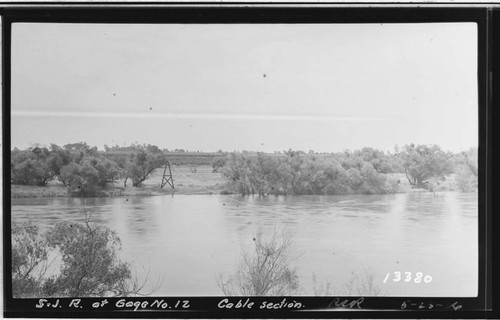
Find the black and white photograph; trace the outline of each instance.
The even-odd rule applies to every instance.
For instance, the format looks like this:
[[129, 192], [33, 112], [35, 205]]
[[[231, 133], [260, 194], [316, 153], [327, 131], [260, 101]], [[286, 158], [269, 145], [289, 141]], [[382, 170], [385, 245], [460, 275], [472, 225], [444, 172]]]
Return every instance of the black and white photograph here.
[[227, 297], [242, 296], [322, 297], [329, 296], [378, 297], [478, 297], [478, 168], [479, 128], [478, 107], [478, 25], [472, 22], [376, 23], [166, 23], [94, 23], [16, 22], [11, 25], [10, 108], [10, 182], [12, 290], [13, 298], [98, 297]]

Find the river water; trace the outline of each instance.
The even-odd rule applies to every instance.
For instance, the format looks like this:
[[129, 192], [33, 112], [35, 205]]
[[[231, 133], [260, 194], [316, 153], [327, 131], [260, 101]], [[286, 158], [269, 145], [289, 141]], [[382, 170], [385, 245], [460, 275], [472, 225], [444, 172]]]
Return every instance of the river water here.
[[[29, 218], [43, 229], [62, 221], [81, 221], [82, 206], [95, 208], [94, 221], [115, 229], [122, 241], [121, 259], [130, 262], [140, 275], [149, 269], [151, 284], [160, 276], [164, 279], [153, 295], [164, 296], [196, 296], [223, 295], [216, 281], [218, 275], [230, 275], [240, 262], [242, 250], [252, 250], [254, 236], [260, 231], [265, 239], [275, 232], [293, 234], [292, 264], [300, 278], [300, 295], [314, 295], [314, 290], [331, 283], [329, 294], [341, 295], [355, 294], [356, 288], [370, 279], [381, 296], [476, 296], [478, 272], [478, 201], [476, 193], [428, 193], [416, 193], [385, 195], [299, 196], [248, 197], [229, 195], [184, 195], [118, 198], [45, 198], [12, 200], [12, 222], [21, 222]], [[422, 281], [416, 280], [417, 272], [421, 272]], [[401, 272], [401, 280], [397, 281], [397, 272]]]

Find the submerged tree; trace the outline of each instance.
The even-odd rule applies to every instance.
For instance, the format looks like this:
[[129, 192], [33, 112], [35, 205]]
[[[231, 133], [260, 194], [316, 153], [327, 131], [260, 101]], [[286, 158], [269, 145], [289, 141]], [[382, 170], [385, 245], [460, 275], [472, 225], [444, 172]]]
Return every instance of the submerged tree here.
[[470, 148], [469, 150], [460, 153], [455, 156], [455, 162], [456, 184], [459, 191], [464, 192], [470, 192], [476, 190], [478, 186], [478, 152], [477, 148]]
[[441, 150], [440, 146], [434, 145], [416, 145], [412, 144], [404, 147], [401, 153], [401, 155], [406, 176], [411, 185], [417, 187], [425, 187], [425, 185], [430, 178], [436, 178], [443, 179], [446, 174], [452, 173], [452, 168], [450, 159], [450, 155]]
[[[231, 153], [226, 156], [223, 168], [219, 171], [228, 180], [228, 187], [244, 195], [251, 194], [265, 195], [270, 194], [314, 194], [381, 193], [394, 192], [394, 183], [385, 178], [384, 173], [378, 172], [370, 161], [366, 161], [360, 156], [346, 156], [340, 155], [322, 156], [289, 150], [285, 152], [283, 156], [272, 156], [262, 153], [253, 154], [249, 153]], [[377, 166], [389, 171], [388, 163], [383, 165], [372, 159]]]

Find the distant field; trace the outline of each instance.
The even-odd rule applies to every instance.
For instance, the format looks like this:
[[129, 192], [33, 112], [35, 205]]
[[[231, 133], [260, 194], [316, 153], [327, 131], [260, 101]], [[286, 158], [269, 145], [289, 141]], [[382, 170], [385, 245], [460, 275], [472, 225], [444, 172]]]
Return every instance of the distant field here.
[[[198, 165], [211, 165], [215, 157], [222, 155], [219, 153], [213, 153], [191, 152], [164, 152], [171, 164], [178, 165], [187, 165], [191, 164]], [[128, 155], [134, 152], [121, 152], [114, 151], [110, 152], [102, 153], [104, 156], [108, 156], [112, 158], [112, 157], [120, 155]]]
[[[194, 152], [164, 152], [168, 159], [171, 164], [178, 165], [211, 165], [216, 157], [223, 155], [220, 153]], [[105, 156], [112, 158], [119, 155], [128, 155], [133, 152], [117, 151], [110, 151], [112, 152], [101, 153]], [[284, 157], [287, 155], [283, 153], [264, 153], [268, 156], [279, 157]], [[315, 157], [327, 157], [334, 155], [326, 153], [321, 154], [316, 152]], [[248, 152], [248, 154], [257, 156], [257, 152]]]
[[211, 165], [214, 159], [221, 154], [215, 153], [190, 153], [186, 154], [178, 153], [166, 153], [166, 155], [171, 164], [178, 165], [190, 164], [199, 165]]
[[[174, 182], [175, 193], [186, 194], [200, 194], [219, 193], [222, 189], [222, 185], [224, 184], [224, 180], [219, 173], [213, 173], [211, 165], [179, 165], [174, 162], [172, 166], [172, 174]], [[143, 185], [146, 188], [159, 188], [163, 175], [163, 168], [159, 168], [154, 172], [153, 176], [144, 182]], [[167, 185], [162, 189], [171, 193], [171, 187]]]

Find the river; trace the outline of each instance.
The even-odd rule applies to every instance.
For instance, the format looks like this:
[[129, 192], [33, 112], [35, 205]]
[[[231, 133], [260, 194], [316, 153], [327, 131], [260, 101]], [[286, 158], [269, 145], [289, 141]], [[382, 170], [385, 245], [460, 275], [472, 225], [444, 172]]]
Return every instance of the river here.
[[[331, 294], [349, 294], [353, 288], [352, 280], [371, 277], [380, 295], [391, 296], [476, 296], [478, 272], [478, 199], [476, 193], [417, 193], [382, 195], [300, 196], [247, 197], [230, 195], [184, 195], [118, 198], [62, 198], [12, 199], [12, 222], [20, 222], [29, 218], [43, 229], [62, 221], [81, 221], [82, 205], [95, 208], [94, 221], [115, 229], [122, 241], [121, 259], [130, 262], [140, 275], [150, 269], [150, 284], [160, 275], [163, 279], [154, 296], [200, 296], [223, 295], [216, 281], [219, 274], [228, 275], [234, 271], [240, 260], [242, 250], [252, 250], [254, 237], [260, 229], [265, 239], [275, 231], [293, 234], [293, 266], [299, 274], [301, 295], [314, 295], [314, 289], [331, 282]], [[421, 272], [421, 281], [416, 280], [417, 272]], [[397, 281], [397, 272], [401, 272], [401, 280]]]

